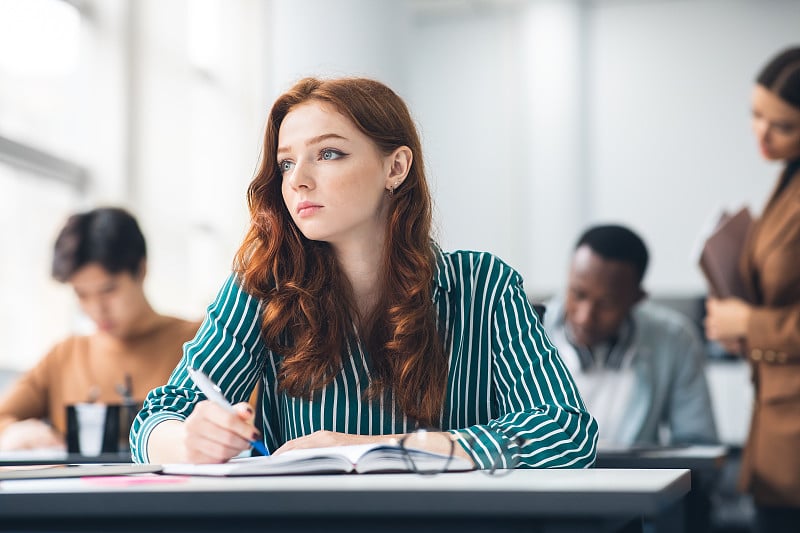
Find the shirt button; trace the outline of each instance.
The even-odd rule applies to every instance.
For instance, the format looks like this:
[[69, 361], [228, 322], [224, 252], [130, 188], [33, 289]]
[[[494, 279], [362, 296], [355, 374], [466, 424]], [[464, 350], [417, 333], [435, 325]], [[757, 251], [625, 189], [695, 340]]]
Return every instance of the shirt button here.
[[775, 352], [771, 350], [767, 350], [764, 354], [764, 360], [771, 363], [775, 361], [776, 352], [775, 354]]
[[751, 350], [751, 359], [755, 361], [760, 361], [762, 358], [762, 351], [759, 349], [755, 349]]
[[786, 363], [788, 359], [788, 354], [785, 352], [778, 352], [776, 358], [777, 362], [782, 363]]

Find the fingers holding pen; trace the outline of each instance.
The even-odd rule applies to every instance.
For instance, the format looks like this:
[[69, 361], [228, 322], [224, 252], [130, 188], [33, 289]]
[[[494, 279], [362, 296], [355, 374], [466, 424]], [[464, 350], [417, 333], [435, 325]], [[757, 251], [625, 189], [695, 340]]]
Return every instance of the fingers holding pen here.
[[198, 463], [223, 462], [237, 455], [249, 447], [249, 441], [260, 437], [252, 424], [253, 415], [252, 411], [247, 404], [238, 404], [233, 410], [229, 410], [209, 401], [201, 401], [196, 405], [194, 410], [185, 422], [185, 444], [189, 461]]

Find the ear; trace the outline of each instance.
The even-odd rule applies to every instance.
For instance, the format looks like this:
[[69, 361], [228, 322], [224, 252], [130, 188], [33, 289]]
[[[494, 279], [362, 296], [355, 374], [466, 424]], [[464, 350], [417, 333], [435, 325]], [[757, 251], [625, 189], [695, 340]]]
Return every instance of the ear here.
[[147, 262], [144, 257], [140, 262], [136, 273], [134, 277], [138, 281], [142, 282], [146, 276], [147, 272]]
[[641, 288], [642, 287], [637, 287], [637, 293], [634, 300], [633, 305], [635, 305], [639, 303], [648, 297], [648, 293]]
[[408, 174], [413, 161], [413, 154], [410, 148], [406, 146], [400, 146], [391, 153], [386, 159], [389, 166], [385, 181], [385, 188], [391, 191], [397, 188], [404, 181]]

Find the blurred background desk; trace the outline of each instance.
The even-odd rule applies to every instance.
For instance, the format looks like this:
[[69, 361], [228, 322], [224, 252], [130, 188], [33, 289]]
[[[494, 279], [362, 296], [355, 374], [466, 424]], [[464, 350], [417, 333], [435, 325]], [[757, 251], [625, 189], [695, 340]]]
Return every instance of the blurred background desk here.
[[596, 467], [601, 468], [667, 469], [684, 468], [690, 469], [692, 489], [686, 501], [685, 516], [685, 530], [689, 533], [707, 533], [711, 530], [712, 494], [728, 455], [728, 448], [722, 445], [706, 446], [693, 445], [695, 446], [676, 447], [616, 449], [598, 449]]
[[302, 532], [306, 531], [347, 532], [398, 531], [432, 532], [457, 531], [612, 532], [637, 516], [648, 532], [682, 532], [681, 501], [691, 488], [688, 470], [634, 470], [588, 469], [584, 470], [517, 470], [503, 476], [490, 477], [481, 472], [454, 473], [432, 476], [386, 474], [228, 478], [209, 478], [149, 475], [132, 477], [8, 481], [0, 482], [0, 529], [19, 531], [91, 531], [206, 532], [258, 530]]
[[99, 455], [89, 457], [78, 454], [72, 454], [65, 451], [45, 450], [23, 450], [21, 451], [14, 451], [0, 452], [0, 467], [7, 466], [24, 466], [33, 465], [90, 463], [94, 464], [131, 463], [131, 457], [130, 453], [103, 453]]
[[685, 468], [698, 471], [717, 472], [724, 466], [728, 451], [727, 446], [721, 445], [703, 446], [698, 444], [693, 446], [636, 448], [620, 449], [608, 449], [598, 448], [596, 468]]

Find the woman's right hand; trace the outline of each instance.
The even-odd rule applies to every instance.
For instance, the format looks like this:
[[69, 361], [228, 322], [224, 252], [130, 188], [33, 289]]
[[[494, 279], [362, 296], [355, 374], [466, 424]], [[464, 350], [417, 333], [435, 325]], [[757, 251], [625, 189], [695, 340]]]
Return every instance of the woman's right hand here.
[[222, 463], [246, 450], [250, 445], [249, 441], [258, 439], [258, 433], [253, 425], [254, 411], [247, 402], [239, 403], [233, 406], [233, 413], [205, 399], [197, 404], [189, 417], [185, 420], [166, 420], [157, 425], [150, 434], [147, 445], [148, 462], [159, 464], [174, 463]]
[[250, 447], [249, 441], [261, 439], [253, 424], [254, 416], [253, 410], [248, 403], [244, 402], [235, 405], [233, 413], [208, 400], [198, 403], [191, 414], [182, 425], [182, 438], [185, 451], [186, 461], [192, 463], [219, 463], [224, 462], [237, 455]]
[[743, 356], [746, 348], [744, 339], [740, 338], [738, 339], [732, 339], [716, 341], [720, 344], [726, 353], [729, 354]]
[[746, 337], [748, 325], [752, 311], [752, 306], [738, 298], [707, 298], [706, 303], [706, 315], [704, 322], [706, 337], [711, 340], [729, 342]]

